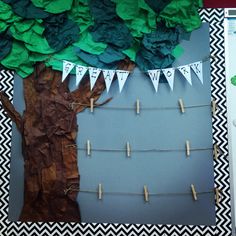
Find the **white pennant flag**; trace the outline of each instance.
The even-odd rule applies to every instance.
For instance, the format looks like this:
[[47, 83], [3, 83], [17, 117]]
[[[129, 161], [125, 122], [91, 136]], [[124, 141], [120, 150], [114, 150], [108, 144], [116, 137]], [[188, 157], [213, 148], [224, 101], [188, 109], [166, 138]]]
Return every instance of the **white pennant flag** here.
[[203, 75], [202, 66], [202, 62], [200, 61], [198, 62], [197, 62], [190, 64], [190, 65], [192, 69], [195, 73], [203, 85]]
[[128, 71], [120, 70], [116, 70], [116, 74], [118, 79], [119, 87], [119, 91], [121, 92], [128, 77], [130, 72]]
[[106, 86], [107, 93], [108, 93], [113, 79], [115, 74], [115, 70], [103, 70], [103, 73]]
[[175, 70], [174, 68], [165, 68], [167, 69], [162, 69], [162, 71], [165, 76], [172, 91], [173, 91], [174, 84], [174, 80]]
[[64, 81], [74, 67], [75, 65], [74, 63], [67, 61], [63, 61], [63, 69], [62, 78], [62, 82]]
[[85, 74], [88, 68], [83, 66], [77, 65], [76, 68], [76, 85], [77, 87]]
[[148, 70], [148, 73], [152, 82], [156, 92], [157, 92], [159, 84], [160, 76], [160, 70]]
[[90, 84], [90, 89], [92, 90], [96, 82], [101, 71], [101, 69], [92, 67], [89, 67]]
[[178, 67], [178, 69], [185, 78], [189, 83], [191, 86], [192, 84], [191, 76], [190, 65], [185, 65], [183, 66]]

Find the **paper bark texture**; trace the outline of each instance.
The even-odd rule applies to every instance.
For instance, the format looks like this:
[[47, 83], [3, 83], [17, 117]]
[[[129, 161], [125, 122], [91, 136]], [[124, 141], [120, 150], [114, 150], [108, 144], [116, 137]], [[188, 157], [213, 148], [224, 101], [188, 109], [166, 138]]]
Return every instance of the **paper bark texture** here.
[[[78, 128], [76, 115], [90, 105], [90, 97], [95, 103], [105, 89], [105, 82], [102, 73], [98, 79], [92, 91], [90, 91], [90, 84], [87, 76], [81, 82], [79, 88], [74, 91], [70, 92], [68, 88], [69, 77], [61, 83], [62, 73], [45, 67], [43, 63], [35, 66], [34, 73], [28, 77], [23, 81], [24, 85], [25, 110], [22, 116], [18, 113], [3, 92], [0, 93], [0, 100], [9, 117], [16, 123], [18, 129], [22, 136], [22, 146], [24, 161], [24, 202], [19, 221], [28, 221], [81, 222], [79, 206], [76, 200], [79, 191], [80, 177], [77, 162], [77, 148], [69, 146], [76, 144]], [[131, 64], [122, 63], [119, 68], [128, 68]], [[109, 101], [108, 99], [103, 104]]]

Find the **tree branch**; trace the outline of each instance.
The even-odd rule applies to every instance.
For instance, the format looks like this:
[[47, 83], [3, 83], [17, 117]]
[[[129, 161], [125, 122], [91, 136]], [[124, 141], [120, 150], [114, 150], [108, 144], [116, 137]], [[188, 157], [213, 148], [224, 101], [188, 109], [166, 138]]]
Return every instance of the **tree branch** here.
[[16, 111], [13, 105], [10, 101], [7, 95], [2, 91], [0, 91], [0, 100], [4, 109], [7, 113], [7, 114], [13, 122], [15, 122], [16, 125], [19, 131], [22, 133], [22, 126], [23, 124], [21, 115]]

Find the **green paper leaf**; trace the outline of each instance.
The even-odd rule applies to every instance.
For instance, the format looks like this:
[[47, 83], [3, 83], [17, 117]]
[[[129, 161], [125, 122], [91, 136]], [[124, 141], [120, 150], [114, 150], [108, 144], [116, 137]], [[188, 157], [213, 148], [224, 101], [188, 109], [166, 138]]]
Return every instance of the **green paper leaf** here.
[[42, 8], [46, 11], [52, 13], [56, 14], [64, 12], [70, 10], [72, 6], [73, 1], [71, 0], [63, 1], [65, 0], [55, 0], [51, 1], [45, 0], [31, 0], [33, 4], [37, 7]]
[[184, 49], [179, 45], [178, 45], [173, 49], [172, 54], [176, 59], [180, 57], [181, 57], [184, 52]]
[[122, 51], [124, 54], [130, 58], [130, 60], [135, 61], [137, 52], [139, 50], [140, 42], [137, 40], [136, 40], [132, 47], [131, 47], [127, 49]]
[[231, 78], [231, 82], [235, 87], [236, 85], [236, 74], [235, 76]]
[[75, 47], [79, 47], [82, 50], [88, 53], [98, 55], [102, 53], [103, 53], [107, 46], [107, 44], [102, 42], [96, 42], [94, 41], [90, 32], [86, 31], [81, 34], [79, 40], [73, 44]]
[[1, 64], [7, 68], [14, 70], [23, 78], [29, 75], [33, 72], [33, 62], [29, 61], [29, 53], [24, 44], [18, 41], [13, 41], [12, 49], [10, 53], [2, 60], [1, 59]]

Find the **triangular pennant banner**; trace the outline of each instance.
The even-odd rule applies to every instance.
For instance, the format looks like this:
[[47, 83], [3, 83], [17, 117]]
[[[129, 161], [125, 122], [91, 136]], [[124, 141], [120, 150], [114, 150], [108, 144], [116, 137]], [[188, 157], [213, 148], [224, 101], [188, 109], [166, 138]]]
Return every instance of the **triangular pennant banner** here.
[[191, 67], [193, 71], [194, 71], [198, 78], [201, 82], [203, 85], [203, 75], [202, 62], [200, 61], [198, 62], [197, 62], [190, 64]]
[[118, 79], [119, 87], [119, 91], [121, 92], [128, 77], [130, 72], [128, 71], [120, 70], [116, 70], [117, 77]]
[[62, 78], [62, 82], [64, 81], [74, 67], [75, 65], [74, 63], [67, 61], [63, 61], [63, 69]]
[[107, 92], [109, 92], [110, 87], [115, 74], [115, 70], [103, 70], [104, 80], [105, 80], [106, 88]]
[[76, 85], [77, 87], [85, 74], [88, 68], [83, 66], [77, 65], [76, 68]]
[[160, 77], [160, 70], [148, 70], [148, 73], [153, 84], [154, 88], [157, 93], [158, 90], [159, 83]]
[[189, 83], [191, 86], [192, 84], [191, 76], [190, 65], [185, 65], [183, 66], [178, 67], [178, 69], [185, 78]]
[[96, 82], [101, 71], [101, 69], [92, 67], [89, 67], [90, 84], [90, 89], [92, 90]]
[[163, 74], [164, 74], [171, 89], [173, 91], [174, 84], [174, 80], [175, 70], [174, 68], [165, 68], [167, 69], [162, 69]]

